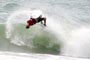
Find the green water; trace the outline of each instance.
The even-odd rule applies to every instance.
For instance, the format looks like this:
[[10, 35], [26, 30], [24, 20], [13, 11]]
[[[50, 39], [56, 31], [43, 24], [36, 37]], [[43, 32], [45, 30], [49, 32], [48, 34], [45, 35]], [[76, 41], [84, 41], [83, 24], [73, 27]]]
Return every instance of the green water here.
[[[6, 38], [6, 30], [7, 32], [5, 24], [0, 24], [0, 50], [10, 51], [19, 52], [24, 52], [29, 53], [27, 52], [34, 53], [40, 53], [55, 54], [59, 54], [60, 52], [60, 42], [58, 40], [53, 34], [49, 32], [44, 30], [40, 27], [34, 26], [36, 27], [32, 27], [29, 29], [25, 29], [25, 24], [17, 24], [12, 27], [14, 27], [14, 31], [10, 33], [13, 35], [9, 38]], [[19, 45], [11, 43], [11, 39], [12, 38], [14, 38], [14, 36], [19, 36], [16, 38], [20, 37], [23, 39], [19, 40], [25, 43], [25, 45], [17, 46]], [[33, 36], [32, 39], [32, 40], [28, 38], [30, 37], [28, 36]], [[32, 45], [32, 47], [29, 46]]]

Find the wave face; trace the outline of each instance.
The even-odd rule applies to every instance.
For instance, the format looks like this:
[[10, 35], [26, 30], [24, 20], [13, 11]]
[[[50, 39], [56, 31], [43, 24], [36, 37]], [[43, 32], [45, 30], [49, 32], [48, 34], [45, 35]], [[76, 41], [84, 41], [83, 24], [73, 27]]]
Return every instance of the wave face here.
[[[89, 41], [90, 39], [90, 16], [89, 18], [90, 14], [90, 1], [88, 0], [74, 0], [76, 1], [70, 0], [43, 0], [45, 1], [39, 0], [7, 0], [3, 0], [1, 1], [0, 2], [0, 28], [0, 50], [3, 51], [11, 51], [18, 52], [35, 53], [42, 53], [55, 54], [68, 56], [79, 57], [85, 57], [90, 58], [90, 45], [89, 47], [90, 41]], [[27, 30], [25, 28], [26, 22], [30, 17], [32, 14], [35, 18], [36, 17], [41, 14], [42, 14], [47, 17], [47, 27], [45, 27], [39, 23]]]

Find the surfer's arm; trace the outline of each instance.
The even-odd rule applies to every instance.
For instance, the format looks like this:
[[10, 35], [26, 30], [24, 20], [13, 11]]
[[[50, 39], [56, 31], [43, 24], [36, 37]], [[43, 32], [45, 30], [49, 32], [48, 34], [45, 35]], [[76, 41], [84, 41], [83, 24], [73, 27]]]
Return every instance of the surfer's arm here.
[[28, 29], [30, 26], [29, 22], [30, 24], [30, 20], [27, 21], [26, 29]]
[[43, 24], [42, 20], [41, 23], [42, 24]]
[[44, 20], [44, 26], [46, 26], [46, 18], [42, 19]]

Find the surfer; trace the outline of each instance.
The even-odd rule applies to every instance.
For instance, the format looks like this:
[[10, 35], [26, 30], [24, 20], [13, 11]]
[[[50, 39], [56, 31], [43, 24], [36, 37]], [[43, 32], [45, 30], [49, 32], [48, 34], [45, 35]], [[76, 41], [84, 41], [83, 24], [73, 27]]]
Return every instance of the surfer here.
[[[46, 25], [46, 18], [44, 16], [43, 18], [41, 14], [40, 16], [36, 18], [32, 18], [32, 16], [27, 22], [26, 29], [30, 28], [30, 26], [32, 26], [37, 23], [41, 22], [41, 25], [42, 23], [45, 27]], [[44, 20], [44, 24], [43, 22]]]

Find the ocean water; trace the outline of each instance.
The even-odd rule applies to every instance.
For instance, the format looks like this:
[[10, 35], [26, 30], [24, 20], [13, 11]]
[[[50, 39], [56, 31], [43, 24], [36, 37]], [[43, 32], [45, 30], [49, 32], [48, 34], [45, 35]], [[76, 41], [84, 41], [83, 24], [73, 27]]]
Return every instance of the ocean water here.
[[[49, 54], [61, 56], [64, 55], [62, 56], [80, 57], [90, 58], [90, 40], [90, 20], [90, 4], [89, 0], [43, 0], [45, 1], [39, 0], [0, 0], [0, 51], [18, 52], [23, 53], [27, 53], [32, 54], [30, 53], [41, 54]], [[26, 23], [26, 22], [30, 17], [32, 14], [35, 18], [36, 17], [41, 14], [45, 16], [46, 16], [47, 20], [47, 25], [45, 28], [42, 24], [38, 23], [30, 28], [31, 29], [25, 29]]]

